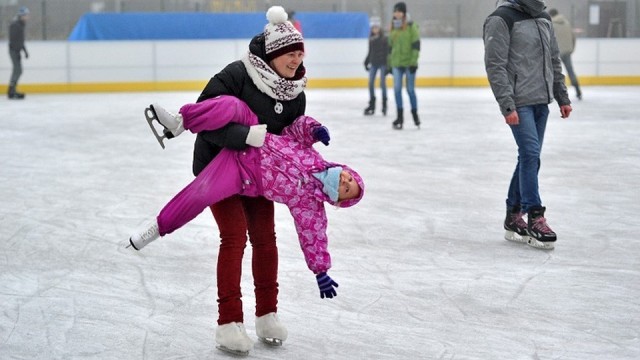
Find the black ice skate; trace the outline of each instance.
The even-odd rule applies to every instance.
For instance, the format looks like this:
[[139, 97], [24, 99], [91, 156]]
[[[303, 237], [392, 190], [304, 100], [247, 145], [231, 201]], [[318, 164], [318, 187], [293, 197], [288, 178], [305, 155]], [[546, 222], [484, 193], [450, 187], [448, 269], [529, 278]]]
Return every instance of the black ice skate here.
[[524, 213], [521, 212], [520, 206], [516, 206], [507, 210], [506, 217], [503, 226], [505, 230], [505, 239], [509, 241], [524, 243], [528, 243], [527, 223], [523, 220]]
[[529, 210], [528, 218], [527, 237], [528, 237], [527, 242], [530, 246], [542, 249], [553, 249], [557, 238], [555, 233], [547, 224], [544, 215], [546, 208], [544, 207], [536, 207]]
[[369, 104], [367, 108], [364, 109], [364, 115], [373, 115], [375, 111], [376, 98], [374, 96], [373, 98], [369, 100]]

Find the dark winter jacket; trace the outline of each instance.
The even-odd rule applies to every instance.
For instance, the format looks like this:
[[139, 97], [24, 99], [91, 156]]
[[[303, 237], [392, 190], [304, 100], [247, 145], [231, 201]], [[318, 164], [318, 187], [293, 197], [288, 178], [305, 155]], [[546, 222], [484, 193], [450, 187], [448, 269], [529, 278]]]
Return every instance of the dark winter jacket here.
[[[238, 98], [245, 102], [258, 117], [259, 122], [267, 125], [267, 132], [275, 134], [280, 134], [284, 128], [292, 123], [299, 115], [304, 115], [306, 108], [306, 97], [304, 92], [300, 93], [296, 98], [290, 101], [277, 101], [283, 105], [283, 110], [279, 115], [275, 110], [276, 100], [259, 90], [250, 77], [242, 61], [238, 60], [228, 65], [208, 82], [198, 99], [198, 102], [221, 95], [230, 95]], [[243, 149], [247, 146], [245, 142], [249, 130], [249, 126], [238, 124], [230, 124], [219, 130], [202, 132], [198, 134], [194, 145], [193, 174], [198, 175], [218, 153], [223, 147], [238, 150]], [[264, 47], [264, 38], [261, 34], [250, 40], [249, 51], [262, 59], [266, 59]], [[299, 71], [304, 71], [304, 65], [300, 64]]]
[[10, 23], [9, 30], [9, 50], [19, 52], [25, 48], [25, 30], [26, 22], [19, 17], [17, 17]]
[[532, 10], [505, 0], [499, 2], [499, 6], [486, 20], [484, 24], [485, 66], [491, 88], [498, 103], [502, 114], [506, 115], [516, 110], [517, 107], [550, 103], [555, 99], [561, 105], [570, 104], [566, 88], [558, 47], [550, 17], [545, 11], [534, 16], [530, 14]]
[[385, 66], [387, 65], [387, 59], [389, 51], [389, 46], [388, 39], [381, 31], [378, 36], [372, 35], [369, 38], [369, 49], [366, 57], [364, 63], [367, 68], [369, 64], [376, 67]]

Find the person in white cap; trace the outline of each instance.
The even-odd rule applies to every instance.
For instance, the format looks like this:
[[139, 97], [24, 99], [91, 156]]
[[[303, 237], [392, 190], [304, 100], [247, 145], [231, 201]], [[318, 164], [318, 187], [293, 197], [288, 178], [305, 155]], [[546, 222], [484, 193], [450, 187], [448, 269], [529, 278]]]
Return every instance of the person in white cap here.
[[[210, 80], [199, 96], [197, 103], [223, 95], [233, 96], [244, 102], [257, 117], [259, 124], [251, 126], [237, 123], [231, 123], [218, 130], [199, 132], [194, 145], [193, 172], [197, 177], [224, 148], [238, 150], [261, 145], [267, 132], [278, 135], [297, 118], [305, 113], [306, 105], [305, 89], [307, 82], [303, 62], [304, 54], [304, 38], [289, 21], [285, 8], [273, 5], [266, 13], [268, 22], [262, 31], [250, 41], [248, 52], [240, 59], [229, 64]], [[252, 247], [252, 270], [256, 304], [255, 311], [255, 327], [258, 338], [270, 345], [282, 345], [288, 334], [286, 327], [281, 323], [277, 313], [278, 280], [278, 251], [276, 243], [274, 212], [274, 202], [262, 196], [254, 197], [235, 195], [210, 206], [220, 234], [220, 243], [217, 266], [218, 323], [215, 339], [220, 349], [233, 353], [247, 355], [253, 346], [253, 341], [245, 330], [241, 288], [242, 260], [248, 237]]]

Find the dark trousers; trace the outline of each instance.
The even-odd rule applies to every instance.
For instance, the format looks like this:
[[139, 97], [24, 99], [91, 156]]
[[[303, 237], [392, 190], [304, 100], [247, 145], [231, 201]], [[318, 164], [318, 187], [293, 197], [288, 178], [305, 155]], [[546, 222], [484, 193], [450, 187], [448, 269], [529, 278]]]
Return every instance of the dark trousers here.
[[23, 71], [22, 68], [20, 51], [9, 50], [9, 52], [13, 67], [9, 84], [11, 88], [16, 86], [21, 75]]

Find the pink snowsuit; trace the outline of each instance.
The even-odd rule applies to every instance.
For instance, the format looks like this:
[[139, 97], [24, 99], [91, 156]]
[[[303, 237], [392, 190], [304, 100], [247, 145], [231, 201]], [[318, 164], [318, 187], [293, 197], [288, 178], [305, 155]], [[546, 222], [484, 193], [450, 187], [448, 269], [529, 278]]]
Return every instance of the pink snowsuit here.
[[[312, 117], [300, 116], [278, 136], [267, 132], [262, 148], [249, 147], [241, 151], [223, 149], [192, 182], [176, 195], [162, 210], [157, 218], [161, 236], [171, 233], [193, 219], [207, 207], [219, 201], [236, 194], [255, 197], [262, 196], [270, 200], [287, 205], [294, 220], [300, 243], [308, 268], [315, 273], [326, 272], [331, 266], [331, 259], [327, 247], [327, 219], [323, 202], [342, 207], [349, 207], [358, 203], [364, 194], [364, 186], [362, 178], [348, 166], [325, 161], [313, 147], [314, 139], [311, 131], [321, 125]], [[184, 128], [194, 133], [221, 128], [230, 122], [252, 125], [258, 124], [258, 118], [245, 103], [232, 96], [220, 96], [199, 103], [184, 105], [180, 110], [183, 120]], [[340, 166], [351, 173], [361, 190], [358, 198], [335, 203], [322, 191], [323, 183], [312, 175], [335, 166]]]

